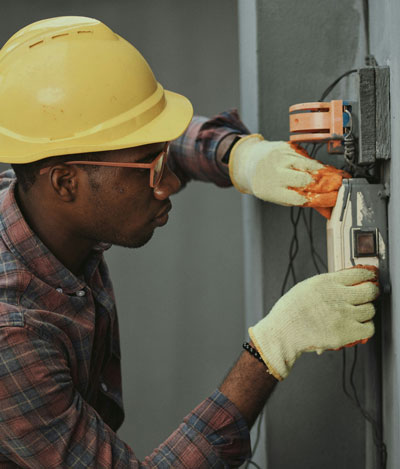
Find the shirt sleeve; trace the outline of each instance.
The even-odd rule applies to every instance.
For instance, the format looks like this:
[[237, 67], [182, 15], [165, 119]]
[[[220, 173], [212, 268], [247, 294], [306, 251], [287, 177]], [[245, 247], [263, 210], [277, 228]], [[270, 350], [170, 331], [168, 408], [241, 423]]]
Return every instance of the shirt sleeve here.
[[9, 326], [0, 328], [0, 455], [1, 463], [7, 461], [21, 468], [75, 468], [79, 469], [142, 468], [169, 468], [182, 469], [238, 467], [250, 453], [249, 433], [246, 424], [235, 407], [227, 398], [217, 391], [187, 416], [177, 430], [163, 443], [141, 462], [136, 458], [132, 449], [117, 436], [104, 422], [99, 415], [82, 397], [73, 384], [66, 353], [57, 341], [44, 336], [26, 326]]
[[215, 116], [210, 119], [200, 116], [195, 116], [192, 120], [184, 134], [176, 140], [171, 143], [170, 148], [169, 166], [177, 175], [184, 186], [190, 179], [212, 182], [221, 187], [228, 187], [232, 185], [229, 177], [218, 165], [216, 159], [216, 153], [218, 146], [225, 137], [231, 134], [249, 134], [250, 132], [240, 119], [237, 110], [233, 109], [222, 113]]

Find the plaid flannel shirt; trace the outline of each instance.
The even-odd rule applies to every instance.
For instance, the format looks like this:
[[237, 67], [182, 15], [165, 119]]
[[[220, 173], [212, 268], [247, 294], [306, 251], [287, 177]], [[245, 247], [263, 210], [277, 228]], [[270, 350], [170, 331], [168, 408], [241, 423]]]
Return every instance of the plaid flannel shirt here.
[[[14, 195], [15, 179], [12, 170], [0, 174], [0, 453], [0, 468], [131, 468], [217, 468], [238, 467], [250, 453], [250, 443], [247, 425], [233, 404], [217, 390], [188, 415], [173, 434], [140, 463], [131, 448], [115, 434], [124, 419], [122, 396], [118, 323], [112, 286], [102, 252], [109, 246], [102, 244], [97, 246], [88, 260], [82, 278], [77, 278], [59, 262], [29, 227], [21, 214]], [[184, 136], [176, 143], [173, 158], [181, 170], [191, 167], [185, 180], [197, 177], [196, 170], [200, 171], [200, 178], [205, 179], [209, 167], [213, 181], [226, 186], [225, 177], [212, 166], [212, 153], [199, 138], [199, 121], [204, 126], [204, 118], [195, 118], [190, 133], [196, 141], [196, 148], [204, 146], [207, 163], [198, 163], [191, 153], [189, 135]], [[234, 124], [224, 129], [221, 125], [210, 141], [210, 147], [216, 148], [217, 135], [222, 138], [233, 131]], [[185, 163], [185, 152], [189, 152], [189, 163]], [[229, 113], [222, 118], [229, 121]], [[233, 114], [232, 121], [238, 118]]]
[[234, 134], [248, 134], [250, 133], [246, 126], [242, 123], [236, 110], [233, 110], [222, 113], [210, 119], [199, 116], [195, 116], [184, 134], [170, 145], [170, 158], [169, 165], [173, 171], [177, 174], [181, 181], [183, 186], [192, 179], [212, 182], [221, 187], [228, 187], [232, 185], [228, 174], [224, 172], [216, 162], [215, 156], [218, 146], [223, 139], [229, 135]]

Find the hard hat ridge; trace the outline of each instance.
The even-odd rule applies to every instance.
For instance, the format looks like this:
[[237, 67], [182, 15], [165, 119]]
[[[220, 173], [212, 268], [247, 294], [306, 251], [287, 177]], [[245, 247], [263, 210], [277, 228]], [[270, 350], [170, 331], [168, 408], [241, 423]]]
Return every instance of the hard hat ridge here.
[[12, 163], [26, 163], [51, 156], [118, 149], [176, 139], [186, 128], [192, 117], [192, 106], [185, 97], [165, 90], [156, 80], [146, 60], [132, 45], [98, 20], [82, 17], [60, 17], [40, 21], [27, 26], [12, 36], [0, 51], [0, 161]]

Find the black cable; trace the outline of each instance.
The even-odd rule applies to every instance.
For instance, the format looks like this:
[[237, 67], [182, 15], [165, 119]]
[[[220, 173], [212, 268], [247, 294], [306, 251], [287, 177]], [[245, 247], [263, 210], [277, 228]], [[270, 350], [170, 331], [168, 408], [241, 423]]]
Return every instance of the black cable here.
[[371, 54], [370, 45], [370, 39], [369, 16], [369, 1], [367, 0], [363, 0], [363, 19], [364, 27], [365, 41], [366, 51], [365, 64], [368, 66], [376, 66], [378, 65], [376, 60], [373, 54]]
[[[343, 350], [342, 385], [344, 393], [353, 403], [357, 408], [365, 420], [371, 424], [373, 431], [373, 439], [376, 447], [381, 456], [381, 468], [385, 469], [387, 461], [387, 449], [382, 437], [378, 424], [371, 414], [363, 407], [360, 401], [354, 379], [357, 360], [357, 345], [354, 348], [354, 356], [350, 374], [350, 385], [353, 395], [348, 390], [346, 384], [346, 349]], [[304, 209], [302, 213], [303, 220], [309, 239], [311, 254], [314, 266], [317, 272], [321, 272], [317, 260], [321, 263], [325, 271], [327, 271], [327, 266], [316, 250], [314, 244], [314, 239], [312, 229], [312, 222], [313, 210], [310, 210], [308, 224]], [[291, 251], [290, 259], [281, 293], [283, 295], [288, 278], [289, 272], [294, 271], [294, 267], [293, 263], [298, 251], [297, 228], [298, 219], [293, 216], [294, 210], [291, 214], [291, 219], [293, 227], [293, 234], [291, 246], [296, 245], [297, 249], [293, 252]], [[315, 158], [320, 148], [315, 143], [309, 155]], [[341, 80], [335, 80], [336, 84]], [[342, 77], [346, 76], [345, 73]]]
[[333, 82], [328, 86], [321, 96], [321, 99], [320, 97], [319, 102], [323, 101], [337, 85], [342, 79], [354, 73], [358, 72], [358, 69], [353, 69], [346, 72], [341, 75]]
[[[355, 404], [365, 420], [371, 424], [373, 428], [374, 443], [381, 455], [381, 468], [385, 469], [387, 461], [387, 449], [376, 421], [361, 405], [354, 380], [354, 373], [357, 360], [357, 346], [355, 346], [354, 358], [350, 375], [350, 385], [353, 392], [353, 397], [346, 388], [346, 350], [343, 348], [343, 366], [342, 375], [343, 379], [342, 384], [345, 395]], [[366, 64], [376, 66], [377, 63], [373, 55], [370, 54], [369, 19], [369, 7], [368, 0], [363, 0], [364, 8], [364, 22], [366, 39], [367, 43], [366, 48], [367, 51]], [[372, 165], [364, 167], [357, 165], [355, 161], [346, 160], [346, 162], [351, 169], [353, 174], [359, 176], [368, 177], [370, 171], [374, 169]], [[344, 78], [359, 70], [353, 69], [344, 73], [335, 80], [322, 94], [320, 101], [323, 101], [339, 82]], [[312, 237], [309, 242], [313, 243]]]
[[344, 393], [357, 408], [365, 420], [371, 424], [373, 432], [373, 439], [376, 447], [381, 456], [381, 469], [385, 469], [387, 462], [387, 448], [382, 436], [382, 431], [374, 417], [362, 406], [355, 383], [354, 379], [358, 353], [358, 346], [353, 346], [353, 360], [350, 373], [350, 384], [353, 394], [350, 393], [346, 386], [346, 356], [347, 352], [345, 348], [342, 349], [342, 385]]
[[[325, 271], [327, 270], [326, 264], [323, 262], [321, 257], [316, 250], [314, 246], [313, 232], [312, 225], [312, 216], [314, 211], [312, 208], [309, 212], [309, 219], [307, 224], [306, 213], [303, 209], [303, 219], [307, 232], [309, 239], [312, 260], [315, 268], [318, 274], [321, 273], [321, 269], [319, 268], [317, 260], [320, 261]], [[324, 142], [318, 144], [314, 143], [312, 148], [309, 154], [312, 158], [316, 158], [319, 151], [325, 144]]]
[[344, 347], [342, 350], [342, 386], [344, 394], [352, 401], [353, 401], [353, 397], [347, 389], [346, 384], [346, 350]]
[[[299, 244], [297, 236], [297, 228], [301, 215], [303, 209], [300, 207], [290, 207], [290, 217], [293, 229], [292, 237], [289, 249], [289, 261], [287, 269], [284, 278], [281, 290], [281, 296], [285, 293], [290, 274], [291, 274], [292, 278], [293, 284], [297, 283], [297, 279], [294, 268], [294, 261], [298, 253], [299, 249]], [[295, 212], [297, 208], [297, 214]]]
[[[326, 264], [316, 250], [314, 244], [312, 224], [313, 209], [310, 209], [308, 223], [307, 222], [304, 209], [297, 207], [298, 211], [295, 215], [295, 207], [291, 207], [290, 216], [293, 232], [289, 250], [289, 261], [281, 289], [281, 296], [285, 293], [286, 287], [290, 274], [292, 274], [292, 278], [294, 285], [297, 281], [294, 266], [294, 262], [299, 250], [299, 244], [297, 236], [297, 229], [300, 218], [302, 218], [306, 228], [309, 239], [312, 259], [316, 270], [319, 274], [321, 269], [319, 269], [317, 260], [321, 263], [323, 269], [327, 271]], [[356, 404], [362, 414], [368, 421], [367, 416], [372, 420], [371, 424], [374, 425], [374, 439], [380, 433], [376, 433], [377, 424], [368, 413], [362, 407], [359, 401], [357, 392], [353, 378], [357, 356], [356, 354], [353, 362], [351, 374], [351, 385], [354, 395], [353, 397], [346, 388], [346, 350], [343, 350], [342, 384], [344, 393], [352, 402]], [[322, 94], [319, 101], [322, 102], [342, 79], [359, 71], [356, 69], [352, 69], [339, 76], [335, 81], [330, 84]], [[382, 469], [386, 469], [387, 453], [386, 446], [382, 439], [383, 438], [379, 438], [380, 448], [382, 459]], [[254, 455], [259, 443], [262, 419], [263, 412], [258, 416], [257, 434], [255, 443], [252, 451]], [[311, 151], [309, 151], [309, 145], [306, 145], [306, 149], [311, 157], [315, 158], [318, 152], [325, 143], [316, 144], [314, 143]], [[261, 469], [255, 462], [249, 459], [246, 463], [245, 469], [248, 469], [249, 464]]]
[[381, 449], [380, 447], [381, 443], [386, 449], [386, 445], [383, 443], [381, 433], [378, 424], [371, 414], [365, 409], [363, 407], [360, 401], [354, 380], [354, 376], [357, 359], [358, 346], [354, 347], [353, 363], [351, 368], [350, 377], [350, 384], [352, 389], [355, 402], [361, 413], [366, 420], [372, 425], [373, 431], [374, 443], [379, 450]]
[[[342, 385], [344, 393], [358, 409], [365, 420], [372, 425], [374, 443], [381, 457], [381, 468], [385, 469], [387, 464], [387, 447], [383, 440], [382, 432], [378, 424], [371, 414], [361, 405], [354, 379], [357, 360], [357, 346], [354, 346], [354, 352], [353, 361], [350, 374], [350, 385], [353, 395], [351, 394], [346, 385], [346, 348], [343, 349], [342, 378]], [[335, 80], [321, 95], [320, 101], [323, 101], [340, 81], [347, 76], [357, 72], [357, 69], [353, 69], [344, 73]], [[366, 167], [361, 167], [354, 162], [346, 160], [347, 164], [351, 167], [353, 173], [357, 175], [361, 173], [364, 177], [369, 175], [368, 172], [374, 169], [369, 165]], [[312, 233], [312, 210], [308, 226], [304, 218], [307, 231], [309, 236], [313, 262], [318, 273], [319, 271], [316, 260], [314, 256], [315, 249]], [[367, 65], [377, 65], [376, 61], [370, 53], [369, 46], [369, 24], [366, 25], [367, 55], [366, 60], [372, 59], [373, 63], [367, 63]], [[366, 24], [369, 20], [368, 0], [364, 0], [364, 18]], [[310, 155], [314, 157], [317, 152], [315, 143]]]
[[[299, 251], [299, 244], [297, 236], [297, 229], [303, 210], [301, 207], [295, 207], [291, 207], [290, 212], [290, 217], [293, 229], [293, 232], [289, 250], [289, 261], [287, 270], [282, 284], [281, 291], [281, 297], [284, 293], [290, 274], [292, 274], [292, 278], [294, 285], [297, 281], [296, 275], [294, 269], [294, 261]], [[256, 440], [253, 446], [252, 450], [252, 454], [255, 454], [260, 440], [262, 419], [263, 419], [263, 413], [262, 411], [258, 417], [258, 420], [256, 434]], [[246, 461], [245, 469], [248, 469], [250, 463], [256, 467], [260, 467], [250, 459]], [[297, 208], [297, 213], [295, 213], [295, 208]]]
[[366, 60], [370, 55], [370, 43], [369, 22], [369, 4], [368, 0], [363, 0], [363, 8], [364, 28], [366, 44]]
[[[371, 181], [374, 177], [374, 171], [376, 168], [376, 162], [368, 165], [358, 165], [355, 159], [351, 160], [345, 157], [346, 164], [345, 169], [355, 177], [364, 177]], [[342, 79], [354, 73], [358, 72], [358, 69], [353, 69], [344, 73], [331, 83], [322, 94], [319, 102], [322, 102], [337, 85]], [[374, 65], [378, 65], [377, 64], [374, 58]], [[343, 143], [346, 144], [346, 141]], [[354, 153], [354, 157], [356, 156]]]
[[[309, 242], [311, 254], [311, 256], [316, 272], [319, 274], [327, 271], [327, 266], [326, 264], [320, 255], [316, 250], [314, 245], [313, 228], [313, 223], [312, 225], [314, 209], [310, 209], [309, 214], [308, 221], [306, 215], [306, 211], [303, 211], [302, 216], [303, 214], [303, 221], [309, 238]], [[320, 265], [317, 265], [319, 261]]]

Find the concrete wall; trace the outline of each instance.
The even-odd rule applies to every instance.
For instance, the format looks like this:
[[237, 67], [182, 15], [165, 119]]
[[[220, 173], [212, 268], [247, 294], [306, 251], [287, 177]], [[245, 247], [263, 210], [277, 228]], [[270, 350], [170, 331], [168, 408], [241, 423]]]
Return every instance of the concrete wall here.
[[400, 252], [398, 240], [400, 239], [400, 217], [399, 213], [400, 187], [398, 175], [400, 174], [400, 125], [399, 121], [400, 109], [400, 32], [398, 27], [400, 20], [400, 3], [396, 0], [388, 0], [384, 2], [377, 0], [370, 0], [370, 23], [371, 49], [380, 65], [389, 65], [391, 73], [391, 103], [392, 159], [390, 165], [390, 189], [391, 193], [388, 210], [389, 220], [390, 264], [392, 291], [391, 304], [387, 306], [384, 315], [383, 391], [384, 421], [384, 436], [388, 449], [388, 468], [392, 469], [399, 467], [400, 455], [400, 320], [399, 316], [400, 304], [400, 277], [399, 273], [400, 257]]
[[[193, 183], [173, 200], [174, 205], [169, 224], [158, 231], [149, 245], [135, 252], [113, 247], [107, 256], [114, 281], [119, 309], [123, 359], [124, 393], [127, 417], [120, 434], [141, 458], [172, 432], [186, 413], [216, 388], [240, 351], [243, 336], [242, 255], [242, 232], [240, 195], [233, 189], [221, 190], [203, 183]], [[29, 23], [43, 18], [64, 15], [84, 15], [99, 18], [135, 45], [148, 60], [160, 82], [166, 87], [186, 95], [191, 99], [197, 113], [209, 116], [239, 104], [237, 45], [237, 8], [234, 0], [135, 0], [67, 0], [0, 0], [0, 42], [4, 43], [15, 31]]]
[[[241, 75], [249, 82], [241, 85], [241, 94], [254, 102], [253, 89], [257, 90], [258, 106], [246, 106], [246, 98], [242, 105], [247, 120], [251, 116], [255, 124], [254, 131], [260, 130], [269, 139], [286, 139], [288, 135], [287, 109], [291, 104], [318, 100], [323, 90], [338, 76], [347, 70], [364, 66], [366, 43], [361, 1], [308, 1], [301, 4], [293, 0], [278, 1], [256, 0], [250, 2], [257, 18], [256, 44], [250, 44], [254, 34], [251, 16], [247, 11], [243, 16], [245, 1], [238, 0], [242, 7], [240, 21], [245, 15], [250, 30], [246, 36], [245, 26], [241, 24], [241, 64], [245, 64], [250, 53], [255, 55], [255, 66], [258, 70], [258, 76], [242, 71]], [[264, 451], [258, 451], [255, 458], [261, 467], [281, 468], [381, 468], [371, 436], [371, 428], [344, 396], [342, 389], [342, 366], [340, 353], [329, 352], [320, 357], [306, 354], [296, 364], [289, 378], [280, 385], [266, 407]], [[389, 65], [391, 69], [391, 102], [392, 160], [384, 166], [384, 181], [390, 181], [391, 195], [388, 208], [392, 297], [379, 305], [376, 323], [383, 322], [383, 334], [381, 338], [378, 330], [374, 341], [383, 340], [382, 376], [383, 380], [383, 435], [388, 451], [388, 468], [397, 468], [400, 460], [400, 371], [399, 350], [400, 324], [397, 312], [399, 300], [399, 250], [397, 240], [400, 234], [399, 199], [399, 126], [398, 121], [399, 107], [400, 63], [399, 36], [400, 6], [396, 0], [370, 0], [370, 24], [371, 50], [380, 65]], [[288, 209], [261, 203], [249, 198], [244, 198], [244, 218], [252, 222], [245, 229], [246, 252], [250, 252], [251, 258], [246, 257], [247, 274], [254, 279], [262, 278], [262, 286], [248, 288], [258, 299], [246, 302], [248, 321], [258, 314], [251, 308], [262, 300], [267, 311], [279, 297], [288, 259], [288, 250], [291, 232]], [[356, 384], [362, 403], [371, 393], [371, 368], [366, 358], [369, 345], [359, 348], [359, 359], [356, 370]], [[295, 264], [298, 281], [315, 273], [311, 261], [304, 229], [300, 222], [299, 237], [300, 251]], [[327, 98], [344, 97], [351, 100], [357, 98], [354, 79], [347, 79]], [[325, 222], [320, 218], [315, 220], [314, 231], [319, 253], [325, 253]], [[320, 158], [328, 162], [332, 157], [322, 154]]]
[[[256, 4], [257, 20], [257, 53], [259, 102], [258, 109], [259, 130], [269, 139], [288, 139], [288, 109], [291, 104], [318, 100], [326, 87], [343, 72], [363, 64], [364, 50], [361, 10], [361, 2], [341, 0], [334, 2], [327, 0], [309, 0], [300, 4], [294, 0], [258, 0]], [[305, 354], [296, 364], [289, 378], [280, 385], [266, 407], [267, 458], [264, 467], [284, 469], [335, 468], [365, 468], [367, 463], [365, 453], [365, 421], [345, 396], [342, 389], [342, 352], [327, 352], [319, 357], [314, 354]], [[263, 242], [260, 250], [263, 266], [263, 301], [267, 312], [281, 295], [282, 283], [289, 260], [288, 253], [292, 232], [289, 209], [268, 204], [258, 204], [259, 222]], [[294, 263], [298, 281], [316, 273], [311, 259], [308, 238], [302, 221], [299, 223], [298, 236], [300, 251]], [[315, 213], [314, 218], [315, 246], [324, 257], [326, 249], [325, 220]], [[352, 80], [336, 89], [329, 99], [344, 95], [349, 99], [355, 99]], [[361, 356], [357, 369], [356, 381], [362, 400], [364, 382]], [[331, 158], [321, 152], [319, 158], [332, 162]]]

